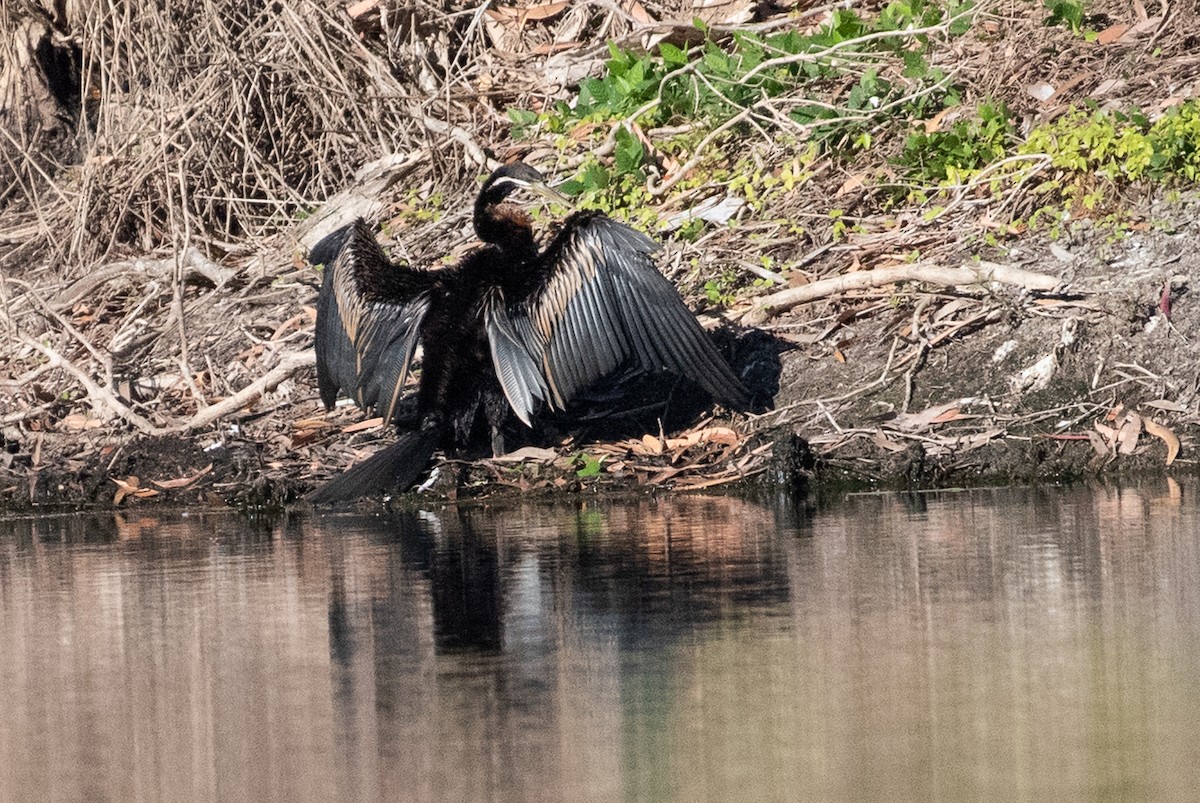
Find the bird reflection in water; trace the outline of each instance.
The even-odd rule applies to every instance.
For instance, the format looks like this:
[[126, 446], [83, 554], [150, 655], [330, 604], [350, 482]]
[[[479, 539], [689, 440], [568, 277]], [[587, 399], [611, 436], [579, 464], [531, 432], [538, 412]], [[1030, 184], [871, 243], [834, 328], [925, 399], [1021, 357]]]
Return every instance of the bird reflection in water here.
[[[370, 540], [389, 551], [385, 576], [373, 579], [368, 612], [361, 610], [363, 597], [347, 598], [344, 567], [334, 563], [330, 618], [331, 653], [349, 656], [357, 619], [369, 620], [378, 651], [422, 643], [439, 655], [460, 652], [497, 653], [529, 641], [529, 635], [544, 624], [546, 638], [553, 640], [566, 619], [585, 626], [598, 639], [633, 643], [646, 637], [645, 620], [658, 620], [670, 610], [670, 626], [687, 633], [720, 617], [729, 605], [769, 606], [787, 601], [784, 555], [765, 540], [779, 527], [772, 513], [752, 503], [729, 498], [692, 496], [668, 500], [646, 500], [600, 512], [586, 505], [532, 507], [527, 510], [464, 509], [396, 514], [370, 529]], [[363, 524], [356, 518], [334, 520], [339, 528]], [[326, 525], [315, 520], [306, 525], [320, 531]], [[417, 634], [414, 622], [428, 629]]]

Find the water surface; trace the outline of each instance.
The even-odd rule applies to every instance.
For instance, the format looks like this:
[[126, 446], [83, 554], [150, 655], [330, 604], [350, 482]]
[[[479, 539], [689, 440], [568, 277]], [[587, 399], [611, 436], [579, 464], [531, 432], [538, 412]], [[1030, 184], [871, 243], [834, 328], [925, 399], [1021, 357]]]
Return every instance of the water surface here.
[[1200, 784], [1200, 696], [1200, 519], [1194, 491], [1172, 483], [1138, 488], [1016, 489], [909, 497], [859, 496], [820, 510], [783, 498], [758, 502], [703, 496], [435, 510], [394, 516], [325, 515], [260, 527], [234, 516], [138, 513], [0, 521], [0, 800], [467, 801], [1008, 799], [1185, 799]]

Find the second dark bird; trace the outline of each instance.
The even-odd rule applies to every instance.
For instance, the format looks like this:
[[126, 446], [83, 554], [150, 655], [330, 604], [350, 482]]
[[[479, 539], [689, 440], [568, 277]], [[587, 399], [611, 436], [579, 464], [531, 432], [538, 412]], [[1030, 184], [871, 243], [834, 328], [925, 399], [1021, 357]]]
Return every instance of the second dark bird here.
[[[465, 444], [480, 417], [490, 426], [494, 454], [505, 451], [501, 429], [510, 409], [526, 426], [541, 405], [560, 410], [582, 389], [630, 361], [648, 371], [665, 369], [693, 380], [723, 404], [739, 410], [748, 406], [748, 394], [673, 287], [657, 270], [651, 256], [658, 246], [646, 236], [595, 211], [574, 212], [545, 251], [538, 250], [529, 216], [506, 199], [516, 190], [526, 189], [561, 199], [534, 168], [517, 162], [499, 168], [485, 181], [474, 207], [474, 229], [483, 244], [454, 267], [428, 271], [390, 262], [362, 219], [326, 237], [311, 251], [310, 261], [326, 266], [318, 301], [315, 345], [320, 396], [330, 408], [340, 391], [400, 427], [398, 441], [320, 487], [309, 499], [316, 504], [344, 501], [390, 489], [404, 490], [418, 478], [439, 446], [450, 450]], [[398, 403], [418, 343], [424, 351], [414, 419], [406, 426]]]

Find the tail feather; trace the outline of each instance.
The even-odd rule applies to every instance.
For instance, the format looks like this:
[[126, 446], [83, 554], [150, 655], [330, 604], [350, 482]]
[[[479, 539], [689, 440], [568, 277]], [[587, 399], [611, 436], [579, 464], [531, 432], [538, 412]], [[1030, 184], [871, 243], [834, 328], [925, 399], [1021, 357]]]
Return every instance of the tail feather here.
[[403, 491], [408, 489], [423, 472], [437, 445], [436, 431], [424, 428], [419, 430], [402, 433], [397, 441], [380, 452], [357, 464], [318, 489], [309, 496], [309, 501], [315, 505], [345, 502], [391, 490]]

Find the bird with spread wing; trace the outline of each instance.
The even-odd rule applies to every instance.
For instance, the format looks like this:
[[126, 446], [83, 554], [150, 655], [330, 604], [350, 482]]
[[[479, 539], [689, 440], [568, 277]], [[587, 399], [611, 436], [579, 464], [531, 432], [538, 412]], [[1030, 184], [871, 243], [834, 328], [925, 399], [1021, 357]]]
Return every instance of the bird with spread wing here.
[[[652, 256], [658, 246], [645, 235], [594, 210], [573, 213], [547, 248], [538, 250], [529, 216], [507, 199], [516, 190], [530, 190], [564, 201], [534, 168], [519, 162], [500, 167], [485, 181], [474, 206], [473, 226], [482, 244], [451, 268], [428, 270], [391, 263], [362, 219], [326, 237], [310, 252], [311, 262], [326, 265], [318, 301], [315, 346], [320, 397], [331, 408], [340, 392], [401, 428], [397, 442], [330, 481], [309, 497], [315, 504], [344, 501], [389, 489], [405, 490], [418, 478], [439, 446], [450, 448], [464, 440], [481, 417], [491, 429], [493, 453], [504, 453], [502, 426], [510, 411], [528, 426], [540, 407], [561, 411], [585, 387], [630, 362], [647, 371], [664, 369], [692, 380], [724, 405], [741, 410], [750, 404], [746, 390], [695, 319], [672, 284], [657, 271]], [[414, 419], [405, 421], [399, 402], [418, 344], [423, 348]]]

